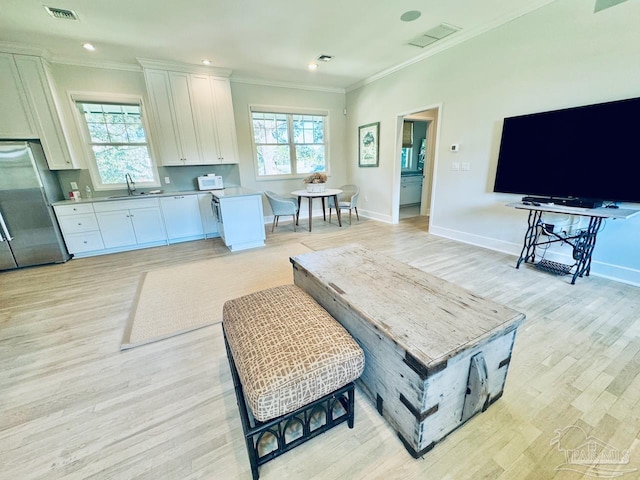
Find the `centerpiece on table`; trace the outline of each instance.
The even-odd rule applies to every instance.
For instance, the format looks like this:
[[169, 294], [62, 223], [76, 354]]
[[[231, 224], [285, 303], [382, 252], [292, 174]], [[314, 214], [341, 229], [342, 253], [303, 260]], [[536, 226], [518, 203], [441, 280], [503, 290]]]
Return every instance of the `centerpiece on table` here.
[[306, 185], [307, 192], [312, 193], [319, 193], [324, 192], [325, 188], [325, 184], [327, 180], [327, 175], [323, 173], [316, 172], [303, 179], [303, 181]]

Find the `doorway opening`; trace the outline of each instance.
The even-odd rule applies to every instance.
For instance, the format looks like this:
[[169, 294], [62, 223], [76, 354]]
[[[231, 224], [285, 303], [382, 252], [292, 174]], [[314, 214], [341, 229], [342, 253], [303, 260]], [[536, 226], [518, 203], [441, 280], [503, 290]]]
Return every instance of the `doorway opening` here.
[[430, 217], [432, 189], [433, 183], [439, 108], [435, 107], [401, 116], [402, 126], [402, 142], [400, 154], [400, 166], [398, 214], [398, 220], [402, 220], [419, 216]]

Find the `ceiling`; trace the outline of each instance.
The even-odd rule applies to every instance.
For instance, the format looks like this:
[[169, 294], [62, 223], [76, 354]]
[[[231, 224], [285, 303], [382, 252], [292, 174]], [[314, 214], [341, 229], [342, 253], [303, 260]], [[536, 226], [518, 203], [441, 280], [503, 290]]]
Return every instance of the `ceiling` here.
[[[3, 0], [0, 18], [0, 50], [24, 51], [34, 49], [55, 62], [125, 68], [138, 65], [136, 58], [143, 58], [199, 65], [203, 59], [210, 59], [213, 66], [232, 70], [233, 79], [334, 90], [343, 90], [464, 41], [556, 0], [373, 0], [331, 0], [313, 1], [285, 0], [173, 0], [110, 0], [105, 2], [68, 0]], [[424, 48], [408, 45], [408, 41], [441, 24], [447, 24], [459, 28], [455, 33]], [[56, 19], [49, 14], [42, 5], [75, 11], [79, 20]], [[310, 71], [306, 66], [323, 54], [335, 56], [330, 62], [318, 62], [318, 70]], [[422, 16], [411, 22], [400, 21], [401, 14], [412, 10], [420, 11]], [[80, 47], [83, 42], [92, 42], [97, 51], [89, 52]]]

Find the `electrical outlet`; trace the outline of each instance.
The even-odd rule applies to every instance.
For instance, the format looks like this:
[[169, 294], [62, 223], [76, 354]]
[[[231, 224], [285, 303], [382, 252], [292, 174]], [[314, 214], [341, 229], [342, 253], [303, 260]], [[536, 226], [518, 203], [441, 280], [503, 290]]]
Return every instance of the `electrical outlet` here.
[[469, 171], [470, 169], [470, 163], [468, 162], [462, 162], [460, 167], [461, 171]]
[[71, 189], [73, 190], [77, 190], [78, 188], [78, 186], [76, 182], [70, 182]]
[[165, 184], [170, 184], [171, 182], [170, 177], [166, 176], [165, 175], [164, 180]]

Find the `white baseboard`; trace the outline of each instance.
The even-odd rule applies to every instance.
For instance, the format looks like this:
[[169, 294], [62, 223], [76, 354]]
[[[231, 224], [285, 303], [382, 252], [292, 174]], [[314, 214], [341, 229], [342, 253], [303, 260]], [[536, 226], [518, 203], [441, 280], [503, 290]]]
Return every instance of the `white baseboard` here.
[[380, 221], [386, 223], [392, 223], [392, 217], [388, 215], [382, 215], [376, 212], [372, 212], [367, 210], [364, 210], [359, 208], [358, 213], [360, 216], [374, 220]]
[[[429, 232], [430, 234], [450, 239], [504, 253], [510, 254], [519, 257], [523, 245], [499, 240], [489, 237], [482, 236], [469, 233], [431, 225]], [[590, 275], [597, 276], [635, 286], [640, 286], [640, 270], [602, 262], [592, 259], [592, 262]], [[548, 252], [545, 257], [550, 260], [572, 265], [573, 261], [570, 255], [566, 255], [553, 252]]]

